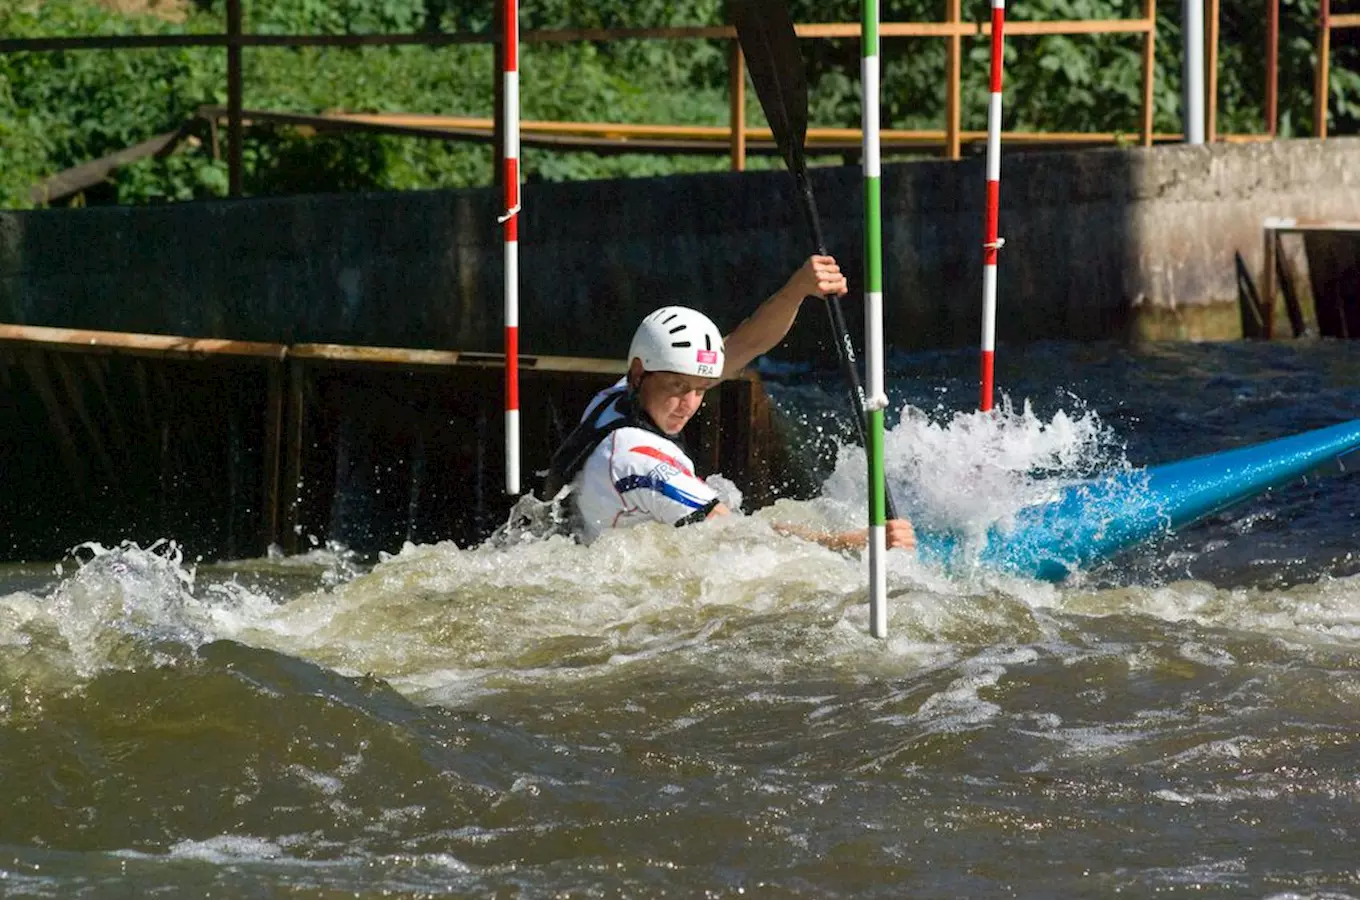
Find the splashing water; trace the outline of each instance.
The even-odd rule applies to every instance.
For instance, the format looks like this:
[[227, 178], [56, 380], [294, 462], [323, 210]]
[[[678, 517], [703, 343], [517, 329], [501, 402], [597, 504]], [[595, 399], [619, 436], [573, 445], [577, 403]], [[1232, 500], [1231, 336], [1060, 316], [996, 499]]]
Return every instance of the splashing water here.
[[[885, 476], [902, 512], [923, 528], [980, 535], [996, 524], [1005, 525], [1020, 508], [1048, 499], [1060, 488], [1098, 473], [1129, 469], [1120, 440], [1095, 413], [1074, 397], [1075, 411], [1058, 410], [1047, 422], [1040, 418], [1027, 400], [1018, 411], [1006, 397], [992, 412], [949, 412], [939, 408], [934, 415], [912, 406], [904, 406], [897, 425], [885, 430]], [[867, 473], [864, 449], [843, 443], [837, 448], [835, 468], [823, 485], [824, 505], [845, 521], [863, 521]]]
[[[799, 521], [829, 528], [854, 527], [864, 521], [865, 466], [862, 449], [842, 446], [819, 499], [779, 502], [767, 509], [695, 529], [639, 528], [609, 534], [590, 549], [538, 527], [510, 528], [518, 520], [546, 521], [548, 507], [526, 496], [498, 534], [480, 547], [461, 549], [450, 543], [407, 547], [366, 570], [340, 547], [239, 565], [238, 575], [258, 568], [319, 570], [319, 589], [298, 593], [285, 605], [234, 577], [199, 586], [180, 549], [169, 541], [149, 548], [84, 545], [75, 557], [80, 567], [43, 602], [19, 594], [6, 598], [10, 634], [51, 631], [43, 646], [66, 655], [61, 668], [84, 679], [101, 670], [153, 662], [169, 645], [192, 650], [212, 640], [231, 639], [302, 656], [350, 675], [376, 671], [408, 690], [446, 702], [504, 680], [507, 672], [606, 669], [665, 653], [698, 660], [734, 637], [768, 643], [768, 651], [742, 658], [754, 670], [784, 666], [788, 647], [770, 636], [793, 622], [822, 623], [803, 635], [834, 659], [829, 645], [864, 630], [864, 561], [774, 533], [772, 521]], [[994, 412], [934, 416], [909, 406], [887, 436], [889, 478], [904, 505], [919, 522], [982, 530], [1050, 490], [1053, 483], [1122, 463], [1113, 437], [1089, 409], [1041, 420], [1027, 403], [1018, 412], [1006, 404]], [[987, 632], [1001, 621], [1031, 629], [1029, 608], [1051, 602], [1051, 588], [994, 577], [959, 581], [923, 567], [905, 553], [890, 555], [890, 583], [898, 597], [892, 626], [920, 642]], [[980, 588], [1012, 596], [983, 613], [967, 599]], [[740, 510], [740, 493], [720, 474], [710, 480]]]

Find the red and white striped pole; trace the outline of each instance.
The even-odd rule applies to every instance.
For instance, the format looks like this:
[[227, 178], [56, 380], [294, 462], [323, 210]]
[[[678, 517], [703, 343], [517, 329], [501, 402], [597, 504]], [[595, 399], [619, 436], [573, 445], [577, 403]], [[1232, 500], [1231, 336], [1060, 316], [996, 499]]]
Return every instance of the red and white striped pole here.
[[521, 206], [519, 166], [520, 147], [518, 54], [519, 44], [518, 19], [518, 0], [503, 0], [504, 33], [504, 138], [503, 169], [505, 213], [498, 220], [505, 226], [504, 271], [505, 370], [505, 453], [506, 493], [512, 495], [520, 494], [519, 384], [518, 361], [518, 219]]
[[991, 0], [992, 10], [990, 86], [986, 171], [986, 215], [984, 253], [984, 288], [981, 347], [981, 375], [980, 410], [989, 412], [993, 405], [995, 332], [998, 252], [1005, 243], [998, 235], [1000, 170], [1003, 52], [1003, 33], [1005, 14], [1005, 0]]

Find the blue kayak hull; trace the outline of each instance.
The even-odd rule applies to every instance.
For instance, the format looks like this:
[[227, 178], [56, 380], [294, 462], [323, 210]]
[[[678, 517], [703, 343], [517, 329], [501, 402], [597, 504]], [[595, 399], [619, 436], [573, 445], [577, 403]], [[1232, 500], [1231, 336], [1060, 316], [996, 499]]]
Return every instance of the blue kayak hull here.
[[1131, 547], [1190, 524], [1306, 474], [1360, 448], [1360, 419], [1239, 449], [1225, 451], [1158, 466], [1085, 481], [1065, 487], [1051, 501], [1022, 508], [1006, 526], [992, 526], [980, 550], [968, 552], [962, 535], [918, 530], [918, 553], [924, 559], [949, 566], [972, 565], [1055, 582]]

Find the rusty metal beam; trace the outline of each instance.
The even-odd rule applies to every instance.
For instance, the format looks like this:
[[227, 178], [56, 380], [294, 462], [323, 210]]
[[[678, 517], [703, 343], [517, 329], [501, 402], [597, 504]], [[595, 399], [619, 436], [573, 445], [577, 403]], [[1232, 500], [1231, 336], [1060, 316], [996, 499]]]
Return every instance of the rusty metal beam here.
[[[164, 49], [189, 48], [226, 48], [233, 42], [227, 33], [206, 34], [113, 35], [106, 36], [0, 39], [0, 53], [99, 50]], [[238, 38], [241, 47], [319, 47], [352, 48], [372, 46], [400, 46], [411, 45], [442, 46], [495, 43], [498, 37], [477, 33], [448, 33], [312, 35], [243, 34]]]
[[227, 48], [228, 150], [227, 158], [229, 179], [229, 196], [236, 197], [241, 195], [243, 188], [243, 130], [242, 117], [243, 95], [242, 54], [241, 38], [243, 33], [241, 0], [226, 0], [228, 44]]
[[1218, 115], [1218, 82], [1220, 35], [1220, 0], [1207, 0], [1205, 11], [1205, 140], [1211, 144], [1218, 139], [1217, 119]]
[[[1151, 146], [1155, 140], [1153, 131], [1155, 106], [1154, 99], [1154, 85], [1156, 68], [1155, 53], [1156, 31], [1154, 27], [1144, 33], [1142, 52], [1142, 77], [1141, 140], [1142, 146]], [[1156, 24], [1156, 0], [1143, 0], [1144, 20]]]
[[1320, 0], [1317, 34], [1314, 91], [1314, 138], [1326, 138], [1328, 133], [1328, 114], [1330, 71], [1331, 19], [1331, 0]]
[[1266, 77], [1265, 100], [1265, 129], [1267, 134], [1273, 138], [1278, 132], [1278, 67], [1280, 23], [1280, 0], [1266, 0], [1268, 6], [1267, 17]]
[[[961, 157], [961, 71], [963, 47], [962, 42], [963, 34], [954, 34], [949, 37], [946, 47], [946, 67], [945, 157], [955, 161]], [[946, 0], [946, 14], [949, 24], [956, 25], [961, 22], [962, 10], [961, 0]]]
[[[492, 62], [490, 74], [493, 102], [491, 157], [492, 184], [498, 191], [503, 192], [506, 172], [506, 166], [502, 163], [501, 155], [506, 145], [506, 133], [507, 115], [505, 91], [505, 42], [499, 40], [493, 44]], [[499, 35], [504, 35], [505, 6], [503, 2], [494, 2], [493, 7], [492, 31]]]
[[[243, 34], [234, 39], [229, 33], [195, 34], [123, 35], [0, 39], [0, 53], [129, 49], [205, 48], [248, 47], [320, 47], [349, 48], [379, 46], [440, 46], [500, 43], [501, 35], [494, 29], [488, 32], [359, 34], [331, 35], [277, 34]], [[520, 34], [520, 43], [565, 43], [583, 41], [729, 39], [737, 37], [732, 26], [693, 26], [689, 27], [560, 29], [527, 31]], [[1007, 33], [1018, 35], [1144, 33], [1155, 27], [1149, 19], [1127, 19], [1040, 21], [1007, 21]], [[885, 22], [880, 25], [881, 37], [989, 37], [990, 22], [960, 22]], [[794, 26], [798, 36], [805, 38], [859, 38], [860, 23], [807, 23]], [[1352, 27], [1360, 23], [1360, 15], [1334, 15], [1338, 27]]]
[[[521, 142], [526, 145], [561, 150], [626, 153], [640, 152], [731, 154], [731, 130], [724, 126], [691, 126], [607, 123], [522, 121]], [[450, 117], [415, 114], [310, 114], [244, 109], [244, 122], [272, 122], [324, 130], [360, 130], [446, 140], [490, 142], [492, 120], [484, 118]], [[1005, 132], [1008, 145], [1094, 145], [1115, 143], [1129, 136], [1115, 132]], [[858, 128], [813, 128], [807, 132], [808, 153], [832, 153], [859, 148], [862, 140]], [[948, 136], [944, 130], [910, 130], [888, 129], [881, 134], [885, 149], [933, 148], [941, 146]], [[746, 129], [747, 151], [773, 155], [779, 152], [767, 127]], [[986, 131], [960, 131], [960, 140], [971, 143], [985, 141]], [[211, 119], [223, 115], [222, 107], [201, 106], [199, 114]], [[1158, 133], [1149, 137], [1162, 143], [1181, 139], [1178, 133]], [[1257, 136], [1243, 135], [1232, 139], [1251, 140]]]
[[[487, 119], [488, 127], [422, 126], [383, 122], [373, 117], [349, 117], [254, 110], [243, 110], [243, 121], [248, 124], [255, 122], [269, 122], [307, 127], [319, 130], [350, 130], [446, 140], [456, 140], [492, 145], [495, 138]], [[647, 138], [628, 139], [521, 132], [521, 146], [545, 149], [607, 153], [640, 153], [695, 154], [730, 153], [730, 144], [725, 141], [672, 140]], [[778, 152], [772, 141], [750, 144], [748, 150], [772, 155]], [[204, 107], [199, 111], [205, 115], [220, 114], [220, 108]]]
[[[1058, 21], [1028, 21], [1007, 19], [1005, 26], [1005, 36], [1070, 35], [1123, 34], [1143, 34], [1156, 33], [1155, 18], [1146, 17], [1135, 19], [1080, 20]], [[991, 36], [990, 21], [978, 24], [978, 36]]]
[[730, 168], [734, 171], [743, 171], [746, 167], [747, 143], [745, 75], [745, 66], [743, 53], [739, 42], [732, 41], [729, 46], [729, 124]]

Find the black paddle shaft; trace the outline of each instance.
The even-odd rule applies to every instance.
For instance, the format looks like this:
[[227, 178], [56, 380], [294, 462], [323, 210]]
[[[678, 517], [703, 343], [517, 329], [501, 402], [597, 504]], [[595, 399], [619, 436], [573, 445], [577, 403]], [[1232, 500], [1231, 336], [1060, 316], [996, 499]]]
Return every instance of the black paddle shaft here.
[[[808, 88], [798, 39], [784, 0], [729, 0], [729, 8], [755, 91], [796, 186], [799, 201], [816, 254], [825, 255], [826, 249], [804, 153], [807, 125]], [[824, 299], [832, 330], [833, 341], [849, 393], [853, 420], [862, 445], [868, 447], [866, 424], [866, 399], [858, 372], [855, 350], [847, 328], [839, 297], [832, 295]], [[891, 491], [885, 484], [886, 511], [889, 518], [898, 518]]]

